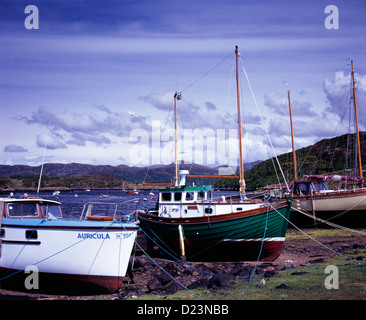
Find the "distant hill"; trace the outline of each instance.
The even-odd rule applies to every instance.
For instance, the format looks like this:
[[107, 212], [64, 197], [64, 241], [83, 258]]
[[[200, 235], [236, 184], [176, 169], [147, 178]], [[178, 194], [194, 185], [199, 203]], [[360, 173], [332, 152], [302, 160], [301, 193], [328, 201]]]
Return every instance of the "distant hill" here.
[[[354, 134], [348, 134], [329, 139], [324, 139], [310, 146], [296, 150], [297, 164], [297, 177], [301, 179], [303, 175], [314, 174], [319, 174], [336, 172], [339, 174], [345, 174], [345, 170], [355, 168], [355, 151]], [[254, 188], [273, 184], [278, 182], [273, 166], [274, 159], [268, 159], [255, 166], [250, 170], [245, 173], [245, 179], [247, 186]], [[277, 156], [287, 181], [293, 181], [293, 167], [292, 152]], [[360, 132], [361, 150], [363, 168], [366, 169], [366, 132]], [[353, 172], [353, 174], [358, 176], [358, 172]], [[278, 175], [281, 174], [277, 168]], [[346, 174], [351, 174], [348, 170]]]
[[[74, 163], [66, 164], [46, 163], [43, 169], [42, 188], [114, 188], [129, 187], [144, 182], [167, 183], [172, 181], [174, 173], [174, 164], [164, 165], [157, 165], [146, 167], [132, 167], [125, 165], [112, 166], [108, 165], [93, 165]], [[350, 159], [354, 158], [355, 149], [352, 142], [354, 135], [344, 135], [330, 139], [324, 139], [311, 146], [296, 150], [297, 157], [298, 177], [307, 174], [317, 174], [343, 170], [353, 167], [354, 162]], [[0, 189], [7, 190], [18, 188], [36, 188], [41, 167], [37, 166], [16, 165], [12, 166], [6, 165], [0, 165]], [[260, 161], [244, 164], [246, 184], [248, 188], [257, 188], [278, 182], [273, 166], [273, 158], [265, 161]], [[181, 164], [179, 169], [188, 169], [192, 175], [218, 175], [220, 167], [212, 168], [195, 164]], [[288, 182], [293, 179], [292, 152], [277, 156]], [[238, 181], [234, 179], [204, 179], [205, 184], [213, 184], [218, 188], [238, 188]], [[360, 132], [361, 141], [362, 161], [366, 165], [366, 132]], [[202, 183], [200, 178], [190, 178], [189, 182]], [[345, 166], [346, 157], [348, 161]]]

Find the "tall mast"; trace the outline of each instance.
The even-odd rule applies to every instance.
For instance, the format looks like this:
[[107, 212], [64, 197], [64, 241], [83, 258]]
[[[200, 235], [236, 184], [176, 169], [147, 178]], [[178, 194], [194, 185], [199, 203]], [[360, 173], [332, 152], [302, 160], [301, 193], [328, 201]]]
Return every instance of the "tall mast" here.
[[[357, 103], [356, 99], [356, 95], [355, 78], [354, 73], [353, 60], [351, 60], [352, 72], [353, 92], [353, 97], [355, 113], [356, 132], [357, 142], [358, 162], [359, 171], [359, 175], [361, 179], [363, 178], [362, 167], [361, 155], [360, 140], [359, 132], [358, 119]], [[363, 186], [363, 183], [361, 183], [361, 186]]]
[[238, 132], [239, 138], [239, 162], [240, 160], [239, 167], [239, 177], [240, 193], [243, 198], [245, 197], [245, 186], [244, 175], [243, 162], [242, 149], [242, 145], [241, 136], [242, 138], [241, 129], [241, 120], [240, 103], [239, 82], [238, 61], [239, 52], [238, 51], [238, 46], [235, 46], [236, 64], [236, 75], [237, 93], [237, 97], [238, 117], [238, 124], [239, 134]]
[[175, 128], [175, 141], [174, 145], [175, 151], [174, 149], [175, 155], [174, 159], [175, 163], [175, 172], [174, 185], [177, 186], [178, 186], [178, 161], [177, 156], [178, 158], [177, 151], [177, 110], [177, 100], [180, 100], [181, 98], [181, 94], [182, 93], [176, 92], [174, 96], [174, 110]]
[[297, 178], [297, 172], [296, 161], [296, 157], [294, 145], [294, 138], [293, 129], [292, 114], [291, 103], [290, 94], [290, 90], [288, 90], [288, 95], [289, 107], [290, 121], [291, 129], [292, 147], [293, 159], [294, 175], [294, 179], [296, 182]]

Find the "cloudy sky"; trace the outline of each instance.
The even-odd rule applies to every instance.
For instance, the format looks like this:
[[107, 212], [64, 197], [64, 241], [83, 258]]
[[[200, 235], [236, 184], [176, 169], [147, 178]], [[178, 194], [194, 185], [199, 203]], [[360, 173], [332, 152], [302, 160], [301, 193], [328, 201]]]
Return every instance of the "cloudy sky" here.
[[[239, 45], [243, 120], [244, 162], [267, 159], [271, 154], [261, 126], [261, 115], [277, 155], [289, 151], [291, 147], [287, 91], [291, 91], [296, 148], [303, 147], [322, 139], [339, 135], [353, 130], [347, 110], [351, 109], [350, 90], [350, 59], [354, 60], [361, 130], [366, 130], [366, 0], [332, 1], [265, 0], [261, 1], [232, 0], [216, 1], [113, 0], [103, 1], [45, 0], [29, 1], [0, 0], [0, 99], [1, 117], [0, 164], [19, 164], [40, 165], [43, 155], [46, 162], [70, 163], [146, 165], [172, 162], [173, 95], [175, 91], [182, 91], [182, 100], [178, 101], [178, 120], [181, 147], [180, 158], [209, 165], [226, 164], [236, 152], [237, 132], [237, 112], [234, 75], [235, 45]], [[245, 69], [260, 110], [259, 114], [244, 76]], [[25, 11], [29, 4], [38, 8], [38, 20], [35, 11]], [[326, 10], [327, 5], [334, 5], [339, 12]], [[204, 136], [203, 140], [192, 138]]]

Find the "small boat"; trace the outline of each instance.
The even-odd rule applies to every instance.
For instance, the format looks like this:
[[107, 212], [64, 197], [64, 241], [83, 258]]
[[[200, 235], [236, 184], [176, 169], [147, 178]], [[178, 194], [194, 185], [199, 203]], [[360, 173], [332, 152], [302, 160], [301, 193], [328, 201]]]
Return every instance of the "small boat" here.
[[[97, 204], [85, 204], [80, 220], [64, 219], [60, 202], [38, 198], [24, 198], [20, 199], [2, 198], [0, 202], [1, 213], [0, 218], [1, 231], [0, 236], [1, 247], [0, 266], [0, 286], [4, 282], [23, 284], [26, 276], [23, 271], [29, 266], [35, 266], [39, 274], [40, 289], [51, 283], [62, 284], [57, 288], [63, 288], [67, 285], [71, 290], [82, 288], [99, 291], [114, 292], [122, 285], [122, 279], [126, 273], [138, 226], [132, 222], [125, 222], [122, 216], [118, 216], [117, 204], [103, 204], [99, 212]], [[107, 215], [106, 205], [113, 206], [112, 215]]]
[[238, 67], [238, 47], [235, 51], [236, 61], [236, 69], [239, 140], [239, 176], [225, 176], [223, 177], [239, 179], [240, 195], [235, 199], [214, 199], [212, 186], [190, 186], [186, 184], [186, 179], [189, 175], [189, 170], [180, 170], [178, 176], [176, 111], [177, 101], [181, 99], [181, 93], [174, 94], [175, 134], [175, 171], [174, 186], [159, 190], [158, 201], [155, 208], [137, 211], [141, 229], [164, 250], [176, 258], [193, 261], [247, 261], [251, 260], [274, 261], [280, 254], [284, 245], [291, 205], [291, 199], [274, 203], [265, 202], [258, 199], [248, 199], [245, 194], [245, 188], [242, 151]]

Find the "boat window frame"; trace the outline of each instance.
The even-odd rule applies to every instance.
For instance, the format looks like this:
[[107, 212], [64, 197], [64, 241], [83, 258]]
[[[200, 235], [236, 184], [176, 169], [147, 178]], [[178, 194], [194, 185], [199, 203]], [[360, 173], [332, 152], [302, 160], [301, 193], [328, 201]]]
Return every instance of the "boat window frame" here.
[[[42, 203], [41, 205], [40, 203], [40, 208], [42, 216], [47, 219], [51, 219], [51, 220], [63, 218], [63, 215], [61, 206], [57, 204], [46, 203]], [[52, 211], [51, 214], [48, 209], [47, 212], [44, 212], [44, 207], [48, 208], [47, 209], [51, 207], [53, 208], [56, 207], [59, 209], [59, 215], [54, 215]]]
[[[161, 192], [161, 197], [160, 201], [163, 202], [170, 202], [172, 198], [172, 194], [169, 190], [169, 192]], [[165, 198], [165, 195], [169, 195], [169, 197], [167, 198]]]
[[[185, 193], [184, 198], [186, 202], [194, 202], [196, 198], [196, 192], [192, 191], [185, 191]], [[191, 197], [192, 195], [192, 198], [190, 198]], [[188, 197], [189, 195], [189, 198]]]
[[176, 202], [181, 202], [183, 197], [183, 192], [179, 191], [178, 192], [174, 192], [173, 195], [173, 201]]
[[[41, 218], [43, 217], [41, 211], [39, 204], [40, 203], [31, 202], [27, 203], [17, 202], [7, 202], [6, 205], [5, 215], [7, 218], [14, 219], [20, 219], [27, 218], [25, 219]], [[34, 205], [34, 208], [36, 208], [37, 215], [13, 215], [9, 214], [12, 212], [9, 209], [10, 206], [13, 206], [11, 205], [20, 206], [18, 207], [26, 205], [24, 206]]]

